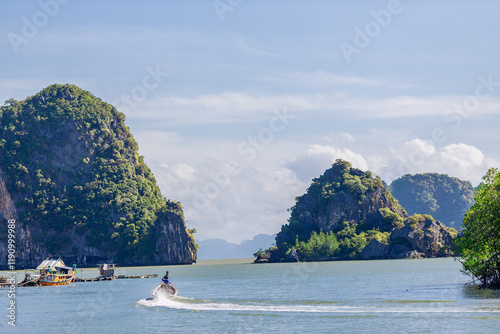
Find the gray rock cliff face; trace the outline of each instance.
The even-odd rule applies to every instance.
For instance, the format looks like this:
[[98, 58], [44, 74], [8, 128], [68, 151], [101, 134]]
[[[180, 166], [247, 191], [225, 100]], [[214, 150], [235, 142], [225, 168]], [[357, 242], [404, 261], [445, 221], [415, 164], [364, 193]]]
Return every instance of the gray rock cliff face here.
[[389, 245], [387, 245], [375, 239], [372, 239], [368, 244], [362, 251], [362, 258], [366, 260], [373, 259], [381, 259], [386, 258], [389, 253]]
[[[325, 211], [319, 215], [312, 213], [317, 205], [317, 201], [311, 195], [307, 194], [303, 195], [299, 200], [293, 213], [292, 217], [303, 225], [311, 230], [320, 230], [327, 232], [339, 228], [343, 222], [355, 223], [364, 222], [374, 225], [381, 224], [379, 220], [383, 220], [383, 216], [378, 210], [382, 208], [388, 208], [392, 211], [398, 213], [401, 217], [406, 218], [406, 212], [393, 201], [385, 188], [380, 188], [369, 194], [361, 201], [351, 194], [344, 191], [335, 194], [331, 200], [327, 203]], [[285, 235], [278, 235], [277, 243], [279, 244]]]
[[284, 257], [285, 262], [297, 262], [299, 261], [299, 257], [295, 248], [292, 248], [289, 253], [285, 255], [285, 259]]
[[6, 187], [6, 183], [5, 181], [6, 177], [0, 168], [0, 219], [14, 219], [16, 216], [16, 209], [13, 201]]
[[429, 219], [426, 219], [414, 225], [407, 223], [403, 228], [392, 231], [389, 245], [374, 239], [362, 250], [362, 255], [363, 259], [390, 259], [388, 258], [402, 259], [406, 258], [410, 259], [448, 256], [452, 256], [453, 239], [443, 223]]
[[[16, 269], [35, 268], [46, 258], [51, 256], [61, 257], [67, 264], [75, 264], [79, 267], [95, 266], [100, 263], [107, 262], [114, 262], [112, 254], [104, 254], [97, 248], [87, 246], [85, 239], [86, 235], [79, 235], [74, 229], [67, 232], [70, 243], [66, 248], [57, 253], [49, 252], [40, 238], [43, 234], [39, 225], [26, 226], [18, 217], [15, 204], [5, 186], [5, 175], [0, 170], [0, 219], [1, 223], [0, 228], [0, 268], [7, 269], [8, 241], [7, 236], [8, 232], [7, 221], [15, 219], [15, 231]], [[156, 222], [158, 238], [154, 257], [122, 263], [122, 265], [154, 265], [177, 264], [190, 264], [196, 261], [196, 247], [186, 232], [183, 218], [179, 213], [169, 212], [166, 216], [161, 218]], [[68, 255], [72, 249], [78, 249], [77, 255]]]
[[0, 221], [2, 222], [0, 225], [0, 268], [7, 268], [8, 242], [8, 229], [7, 222], [13, 220], [15, 221], [14, 235], [16, 255], [16, 268], [26, 266], [32, 268], [34, 264], [38, 265], [37, 261], [48, 256], [43, 247], [33, 240], [33, 236], [39, 234], [39, 228], [34, 228], [24, 227], [19, 223], [16, 207], [11, 195], [7, 190], [6, 185], [6, 176], [0, 168]]
[[[393, 245], [392, 256], [398, 258], [407, 258], [413, 251], [413, 254], [417, 253], [422, 257], [429, 257], [450, 256], [453, 245], [453, 239], [445, 225], [440, 222], [431, 220], [427, 218], [415, 225], [407, 224], [402, 229], [393, 231], [391, 235], [391, 244]], [[398, 246], [396, 251], [396, 246]]]
[[157, 232], [159, 236], [156, 245], [156, 250], [154, 258], [154, 264], [159, 265], [167, 263], [185, 264], [189, 264], [196, 260], [196, 249], [195, 245], [185, 232], [185, 227], [183, 217], [177, 213], [170, 212], [164, 217], [160, 217], [157, 222]]

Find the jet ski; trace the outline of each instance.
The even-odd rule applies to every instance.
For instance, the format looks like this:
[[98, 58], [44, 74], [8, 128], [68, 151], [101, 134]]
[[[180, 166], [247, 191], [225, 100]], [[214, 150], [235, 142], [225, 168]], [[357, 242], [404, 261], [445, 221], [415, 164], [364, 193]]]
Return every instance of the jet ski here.
[[163, 283], [160, 285], [154, 290], [153, 295], [153, 300], [158, 299], [161, 295], [161, 297], [172, 298], [176, 297], [178, 290], [173, 284], [169, 283]]
[[160, 294], [162, 297], [171, 298], [172, 298], [176, 296], [178, 292], [177, 288], [172, 284], [170, 283], [168, 278], [169, 272], [167, 271], [165, 276], [161, 279], [163, 283], [154, 290], [153, 295], [153, 300], [157, 299]]

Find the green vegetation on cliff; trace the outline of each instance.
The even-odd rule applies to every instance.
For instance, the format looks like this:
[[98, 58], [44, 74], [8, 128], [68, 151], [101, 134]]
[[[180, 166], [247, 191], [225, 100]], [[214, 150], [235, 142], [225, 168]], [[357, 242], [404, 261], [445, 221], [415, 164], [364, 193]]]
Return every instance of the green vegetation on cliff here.
[[363, 249], [372, 239], [376, 239], [381, 242], [389, 244], [389, 232], [380, 232], [376, 230], [361, 231], [354, 226], [350, 226], [348, 222], [343, 222], [343, 229], [337, 232], [331, 231], [324, 233], [323, 231], [317, 232], [313, 231], [307, 242], [296, 242], [294, 247], [302, 260], [307, 261], [313, 261], [339, 258], [346, 259], [356, 259], [360, 258]]
[[484, 183], [479, 188], [475, 197], [475, 203], [467, 213], [463, 223], [463, 235], [456, 239], [457, 250], [461, 257], [461, 261], [463, 265], [463, 272], [470, 275], [479, 281], [483, 287], [496, 288], [500, 288], [500, 175], [500, 171], [497, 169], [490, 169], [484, 178]]
[[371, 172], [364, 172], [351, 166], [349, 162], [338, 159], [336, 162], [328, 172], [313, 180], [311, 185], [307, 190], [307, 194], [313, 196], [317, 201], [317, 205], [316, 210], [320, 209], [337, 194], [343, 191], [353, 195], [357, 199], [361, 201], [365, 198], [367, 194], [374, 192], [375, 189], [383, 186], [382, 181], [379, 177], [374, 177]]
[[[378, 227], [366, 223], [367, 215], [377, 213], [379, 208], [372, 207], [377, 198], [387, 206], [385, 211], [379, 214], [381, 220], [386, 219], [389, 225], [399, 226], [404, 219], [399, 214], [406, 214], [397, 202], [383, 186], [381, 179], [370, 172], [365, 172], [352, 167], [350, 163], [339, 159], [333, 164], [331, 168], [318, 178], [314, 179], [304, 195], [296, 198], [296, 205], [290, 209], [291, 215], [288, 225], [284, 225], [276, 238], [276, 248], [271, 251], [272, 255], [276, 260], [285, 259], [291, 256], [304, 261], [322, 260], [338, 258], [349, 259], [356, 259], [361, 257], [361, 250], [373, 239], [377, 239], [388, 243], [388, 234]], [[351, 212], [343, 210], [348, 207]], [[332, 221], [331, 216], [338, 218]]]
[[391, 183], [390, 188], [392, 193], [409, 213], [429, 214], [446, 225], [459, 228], [462, 222], [464, 215], [474, 202], [474, 189], [470, 182], [461, 180], [444, 174], [430, 173], [425, 174], [405, 175]]
[[[15, 198], [20, 222], [25, 226], [39, 224], [43, 232], [37, 238], [53, 253], [69, 244], [71, 231], [84, 238], [86, 247], [93, 247], [118, 261], [133, 263], [150, 256], [154, 253], [158, 235], [155, 225], [156, 220], [170, 212], [182, 215], [182, 208], [179, 203], [167, 200], [162, 196], [151, 171], [146, 165], [142, 156], [138, 156], [138, 146], [125, 123], [125, 116], [110, 105], [74, 85], [53, 85], [22, 101], [8, 100], [0, 110], [0, 168], [7, 177], [7, 189]], [[79, 253], [78, 249], [66, 250], [74, 255]]]
[[350, 163], [339, 159], [319, 178], [314, 179], [304, 195], [297, 197], [295, 205], [289, 210], [291, 214], [287, 224], [282, 227], [276, 238], [276, 246], [264, 251], [260, 251], [255, 254], [257, 258], [256, 262], [311, 261], [343, 259], [396, 258], [438, 256], [450, 256], [453, 236], [457, 230], [448, 229], [428, 215], [416, 214], [410, 217], [388, 190], [384, 186], [379, 177], [352, 167]]

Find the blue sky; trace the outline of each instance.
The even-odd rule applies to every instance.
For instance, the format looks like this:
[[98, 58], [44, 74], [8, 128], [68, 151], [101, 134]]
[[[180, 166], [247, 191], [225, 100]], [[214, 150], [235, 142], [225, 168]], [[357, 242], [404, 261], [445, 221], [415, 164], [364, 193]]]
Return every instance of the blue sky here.
[[23, 99], [54, 83], [73, 83], [114, 105], [127, 115], [127, 123], [166, 196], [180, 201], [185, 209], [189, 227], [197, 227], [199, 240], [220, 237], [236, 243], [260, 233], [277, 233], [288, 217], [287, 209], [294, 204], [294, 198], [304, 192], [313, 177], [320, 175], [337, 157], [349, 160], [357, 167], [371, 170], [389, 182], [405, 173], [432, 172], [447, 173], [478, 184], [489, 167], [500, 167], [498, 124], [500, 120], [500, 38], [499, 3], [495, 1], [298, 1], [291, 0], [151, 1], [93, 1], [59, 0], [24, 1], [4, 0], [1, 5], [0, 36], [0, 99]]

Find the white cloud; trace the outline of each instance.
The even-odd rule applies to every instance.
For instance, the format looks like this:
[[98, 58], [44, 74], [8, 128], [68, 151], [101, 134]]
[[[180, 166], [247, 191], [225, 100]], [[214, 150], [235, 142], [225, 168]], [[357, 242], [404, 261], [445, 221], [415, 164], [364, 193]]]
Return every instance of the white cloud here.
[[433, 96], [427, 97], [399, 96], [387, 98], [371, 99], [339, 94], [263, 95], [254, 95], [238, 92], [226, 92], [224, 93], [199, 95], [191, 97], [171, 96], [161, 97], [144, 101], [130, 114], [130, 118], [153, 119], [168, 119], [170, 124], [175, 125], [238, 122], [261, 120], [269, 115], [271, 111], [285, 107], [291, 112], [298, 113], [304, 113], [312, 111], [349, 116], [356, 119], [391, 119], [415, 117], [436, 117], [451, 125], [456, 125], [458, 121], [468, 118], [483, 115], [500, 114], [500, 98], [490, 98], [480, 103], [473, 114], [458, 114], [453, 112], [453, 107], [464, 100], [464, 96]]
[[372, 170], [377, 173], [385, 180], [389, 182], [407, 173], [413, 174], [418, 173], [434, 172], [446, 174], [465, 180], [471, 181], [474, 184], [478, 184], [488, 168], [485, 157], [481, 150], [473, 146], [462, 143], [453, 143], [440, 148], [435, 146], [432, 142], [416, 138], [404, 143], [403, 147], [395, 148], [390, 149], [385, 160]]
[[287, 167], [291, 170], [295, 172], [300, 179], [305, 182], [309, 182], [314, 178], [319, 176], [334, 163], [336, 159], [343, 159], [351, 162], [354, 167], [364, 170], [368, 169], [367, 163], [363, 156], [346, 148], [341, 149], [333, 146], [315, 144], [310, 146], [307, 150], [287, 163]]
[[285, 169], [278, 170], [270, 174], [260, 171], [255, 168], [240, 166], [235, 170], [229, 161], [208, 160], [198, 164], [196, 168], [197, 172], [194, 178], [166, 184], [164, 188], [169, 189], [171, 194], [176, 194], [176, 200], [180, 200], [185, 209], [189, 227], [196, 227], [200, 239], [221, 237], [232, 242], [239, 242], [260, 233], [272, 234], [277, 232], [282, 224], [286, 223], [288, 216], [287, 209], [293, 205], [295, 194], [303, 190], [292, 172]]
[[182, 163], [181, 163], [174, 165], [171, 169], [171, 171], [179, 180], [184, 181], [191, 181], [195, 180], [195, 176], [196, 170], [192, 166]]
[[[397, 118], [420, 117], [438, 117], [442, 119], [446, 122], [456, 122], [452, 117], [458, 117], [462, 120], [472, 115], [463, 111], [461, 115], [453, 111], [455, 106], [460, 104], [467, 98], [463, 96], [428, 96], [424, 97], [406, 96], [394, 96], [394, 97], [374, 99], [352, 98], [341, 101], [337, 107], [343, 109], [352, 111], [355, 115], [370, 118]], [[496, 114], [500, 113], [500, 99], [496, 98], [491, 98], [482, 101], [474, 111], [474, 116], [483, 115]]]
[[[318, 139], [328, 143], [304, 145], [297, 141], [282, 139], [277, 136], [274, 142], [258, 153], [257, 157], [250, 163], [238, 155], [237, 148], [240, 141], [179, 135], [157, 131], [152, 132], [140, 131], [135, 134], [139, 140], [141, 153], [146, 156], [146, 161], [151, 168], [165, 196], [180, 201], [184, 207], [188, 227], [195, 227], [198, 231], [198, 239], [221, 238], [238, 243], [260, 233], [272, 234], [278, 232], [289, 216], [287, 209], [293, 206], [295, 197], [303, 194], [313, 178], [320, 176], [338, 158], [350, 161], [354, 167], [372, 171], [388, 182], [407, 173], [439, 172], [478, 184], [488, 168], [499, 164], [493, 158], [486, 156], [476, 147], [462, 143], [455, 143], [443, 146], [418, 138], [414, 138], [405, 142], [394, 143], [394, 147], [382, 146], [377, 141], [375, 150], [369, 138], [363, 138], [353, 141], [345, 140], [341, 146], [336, 146], [337, 139], [346, 136], [342, 133], [326, 138], [318, 135]], [[380, 133], [376, 132], [370, 136], [380, 137]], [[236, 160], [238, 168], [233, 169]]]
[[356, 140], [354, 136], [346, 132], [344, 132], [339, 135], [349, 142], [355, 142]]
[[280, 73], [258, 77], [256, 79], [269, 82], [278, 82], [284, 84], [293, 84], [305, 86], [315, 85], [342, 86], [349, 85], [367, 87], [365, 86], [378, 87], [389, 86], [388, 82], [381, 80], [361, 77], [356, 75], [347, 76], [329, 72], [321, 71], [314, 72], [300, 72]]
[[344, 132], [336, 133], [335, 132], [330, 134], [326, 134], [322, 136], [322, 140], [329, 145], [335, 146], [337, 147], [348, 146], [354, 144], [357, 140], [355, 136], [347, 132]]
[[170, 125], [201, 124], [209, 124], [258, 121], [266, 119], [273, 115], [273, 112], [286, 108], [288, 110], [308, 110], [311, 108], [310, 103], [305, 97], [297, 96], [256, 97], [241, 93], [223, 93], [219, 94], [210, 94], [202, 95], [191, 98], [172, 96], [143, 101], [136, 110], [130, 113], [129, 118], [134, 119], [150, 119], [163, 120], [168, 119]]
[[431, 155], [435, 153], [436, 149], [432, 141], [419, 139], [420, 138], [416, 138], [414, 139], [409, 141], [405, 143], [405, 147], [412, 149], [418, 150], [426, 154], [427, 155]]
[[380, 176], [384, 180], [389, 183], [393, 180], [407, 173], [411, 174], [433, 172], [442, 173], [478, 184], [488, 169], [499, 164], [494, 158], [485, 156], [483, 152], [476, 147], [462, 143], [454, 143], [438, 148], [432, 141], [415, 138], [395, 147], [373, 150], [369, 144], [357, 145], [358, 151], [347, 148], [340, 148], [329, 145], [312, 145], [307, 149], [288, 162], [287, 167], [296, 173], [300, 180], [307, 183], [313, 178], [320, 175], [338, 158], [350, 161], [354, 166], [363, 170], [369, 170]]
[[[260, 233], [274, 234], [288, 219], [287, 209], [293, 205], [295, 196], [304, 192], [305, 184], [299, 180], [294, 172], [280, 165], [281, 153], [294, 151], [290, 149], [290, 143], [274, 142], [258, 153], [255, 159], [250, 163], [238, 154], [237, 149], [239, 141], [176, 135], [171, 133], [156, 131], [140, 131], [135, 134], [140, 144], [141, 154], [145, 155], [147, 164], [151, 167], [163, 193], [167, 197], [181, 202], [184, 208], [188, 227], [194, 227], [198, 230], [197, 239], [223, 238], [229, 241], [238, 243]], [[236, 161], [238, 168], [233, 168]]]
[[452, 144], [447, 146], [443, 148], [440, 154], [443, 161], [449, 164], [455, 165], [459, 167], [464, 170], [475, 168], [479, 166], [483, 165], [484, 159], [484, 154], [480, 150], [473, 146], [468, 145], [461, 143], [457, 144]]

